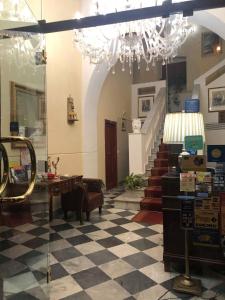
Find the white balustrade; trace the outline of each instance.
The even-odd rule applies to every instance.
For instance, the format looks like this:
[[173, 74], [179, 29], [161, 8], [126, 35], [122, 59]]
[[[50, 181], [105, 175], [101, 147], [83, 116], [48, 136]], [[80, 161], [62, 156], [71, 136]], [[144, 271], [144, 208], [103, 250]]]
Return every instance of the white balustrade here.
[[[154, 143], [155, 143], [160, 130], [164, 121], [166, 110], [166, 87], [161, 88], [157, 96], [152, 109], [149, 113], [139, 133], [136, 127], [134, 132], [129, 134], [129, 172], [136, 174], [144, 174], [146, 165], [148, 162], [148, 158], [150, 154], [151, 156], [151, 151], [154, 147]], [[141, 123], [136, 120], [132, 122], [134, 124]]]

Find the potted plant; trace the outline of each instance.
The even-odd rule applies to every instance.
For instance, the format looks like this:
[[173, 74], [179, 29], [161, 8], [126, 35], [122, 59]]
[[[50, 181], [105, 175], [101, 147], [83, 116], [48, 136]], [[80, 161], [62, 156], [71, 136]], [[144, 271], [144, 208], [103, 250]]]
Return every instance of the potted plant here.
[[143, 175], [135, 174], [131, 173], [128, 177], [127, 175], [125, 179], [125, 184], [126, 188], [130, 190], [134, 190], [142, 188], [145, 184], [145, 180]]

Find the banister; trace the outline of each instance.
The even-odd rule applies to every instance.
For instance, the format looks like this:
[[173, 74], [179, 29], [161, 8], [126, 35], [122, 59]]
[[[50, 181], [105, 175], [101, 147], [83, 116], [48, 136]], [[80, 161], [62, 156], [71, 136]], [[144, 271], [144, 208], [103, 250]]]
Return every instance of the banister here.
[[157, 96], [156, 95], [156, 100], [154, 105], [152, 109], [149, 113], [142, 128], [140, 133], [136, 134], [129, 134], [129, 163], [130, 173], [139, 174], [144, 174], [146, 165], [148, 162], [148, 156], [151, 155], [151, 149], [154, 148], [154, 144], [161, 128], [164, 120], [166, 109], [166, 88], [164, 87], [160, 89], [160, 90]]

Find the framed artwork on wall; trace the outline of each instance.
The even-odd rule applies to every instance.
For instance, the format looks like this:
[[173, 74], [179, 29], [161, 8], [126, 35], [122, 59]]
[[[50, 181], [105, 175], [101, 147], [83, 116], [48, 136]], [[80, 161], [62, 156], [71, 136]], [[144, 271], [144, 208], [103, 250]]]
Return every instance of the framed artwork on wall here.
[[202, 35], [202, 43], [201, 48], [202, 56], [204, 56], [214, 54], [218, 54], [222, 52], [222, 41], [220, 37], [216, 34], [212, 32], [203, 32]]
[[[10, 129], [13, 135], [17, 135], [24, 136], [28, 138], [32, 139], [37, 136], [42, 136], [46, 135], [46, 120], [45, 99], [45, 95], [44, 91], [42, 91], [18, 84], [14, 82], [10, 82], [10, 96], [11, 100], [10, 107], [10, 111], [11, 115], [10, 120]], [[16, 142], [12, 144], [12, 148], [22, 148], [26, 147], [26, 144]], [[16, 130], [12, 130], [14, 126]], [[26, 118], [23, 117], [25, 114]], [[32, 110], [29, 108], [32, 107]]]
[[210, 88], [208, 91], [208, 108], [209, 112], [214, 112], [225, 111], [225, 87], [219, 87], [215, 88]]
[[141, 118], [146, 118], [148, 113], [150, 112], [153, 106], [154, 102], [154, 97], [152, 94], [151, 96], [147, 96], [139, 97], [138, 100], [138, 117]]

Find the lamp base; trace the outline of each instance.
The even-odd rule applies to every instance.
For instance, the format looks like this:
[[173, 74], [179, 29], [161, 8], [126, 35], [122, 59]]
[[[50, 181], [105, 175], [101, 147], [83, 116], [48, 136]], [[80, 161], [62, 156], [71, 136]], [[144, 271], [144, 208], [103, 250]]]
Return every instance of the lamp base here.
[[200, 296], [201, 296], [202, 292], [201, 280], [191, 278], [184, 275], [181, 275], [174, 278], [173, 287], [174, 290], [178, 292], [181, 292], [193, 295]]

